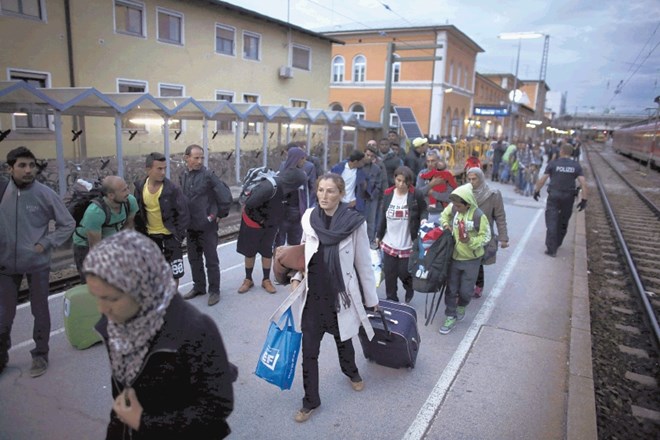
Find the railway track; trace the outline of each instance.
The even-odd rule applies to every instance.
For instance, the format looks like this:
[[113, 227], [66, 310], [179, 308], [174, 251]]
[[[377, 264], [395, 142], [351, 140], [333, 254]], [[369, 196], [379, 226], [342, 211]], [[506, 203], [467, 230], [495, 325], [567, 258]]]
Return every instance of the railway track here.
[[642, 438], [654, 438], [660, 428], [660, 395], [657, 384], [660, 379], [658, 318], [660, 314], [660, 275], [657, 252], [660, 247], [660, 212], [657, 207], [660, 178], [657, 174], [641, 176], [636, 163], [615, 154], [603, 154], [591, 147], [587, 152], [591, 168], [590, 185], [599, 187], [592, 194], [587, 212], [587, 243], [591, 313], [593, 371], [599, 438], [615, 439]]

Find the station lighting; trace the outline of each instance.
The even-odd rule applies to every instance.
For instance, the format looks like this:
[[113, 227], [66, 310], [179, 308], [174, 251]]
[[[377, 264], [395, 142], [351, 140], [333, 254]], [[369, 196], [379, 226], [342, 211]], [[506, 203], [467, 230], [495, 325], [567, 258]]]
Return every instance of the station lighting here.
[[498, 35], [498, 38], [505, 40], [526, 39], [531, 39], [540, 38], [544, 36], [544, 34], [536, 32], [513, 32], [511, 33], [502, 33]]
[[542, 123], [542, 121], [538, 120], [530, 120], [529, 123], [535, 125], [541, 125]]
[[513, 33], [502, 33], [498, 35], [498, 39], [509, 40], [518, 40], [517, 55], [513, 89], [510, 98], [511, 103], [509, 104], [510, 114], [510, 127], [509, 140], [514, 138], [515, 123], [514, 120], [513, 107], [511, 104], [516, 102], [516, 98], [518, 97], [517, 89], [518, 83], [519, 63], [520, 59], [521, 43], [522, 39], [532, 39], [544, 37], [544, 34], [536, 32], [515, 32]]

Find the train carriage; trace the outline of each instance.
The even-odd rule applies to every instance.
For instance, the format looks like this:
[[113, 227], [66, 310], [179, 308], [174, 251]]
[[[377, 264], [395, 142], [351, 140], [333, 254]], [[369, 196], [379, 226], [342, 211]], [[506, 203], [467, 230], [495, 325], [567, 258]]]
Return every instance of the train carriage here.
[[645, 162], [650, 161], [651, 166], [658, 166], [658, 143], [660, 140], [660, 121], [652, 119], [649, 119], [626, 125], [614, 132], [613, 137], [613, 147], [616, 152], [639, 160]]

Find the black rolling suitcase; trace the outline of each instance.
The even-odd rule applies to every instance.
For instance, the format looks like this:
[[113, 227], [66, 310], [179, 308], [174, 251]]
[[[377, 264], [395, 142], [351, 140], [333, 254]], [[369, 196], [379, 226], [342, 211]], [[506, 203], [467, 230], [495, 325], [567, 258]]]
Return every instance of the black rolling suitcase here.
[[379, 300], [379, 312], [367, 312], [375, 334], [370, 342], [363, 328], [360, 329], [359, 336], [365, 358], [381, 365], [393, 368], [399, 368], [403, 367], [414, 368], [421, 341], [417, 326], [417, 317], [415, 309], [408, 305], [386, 300]]

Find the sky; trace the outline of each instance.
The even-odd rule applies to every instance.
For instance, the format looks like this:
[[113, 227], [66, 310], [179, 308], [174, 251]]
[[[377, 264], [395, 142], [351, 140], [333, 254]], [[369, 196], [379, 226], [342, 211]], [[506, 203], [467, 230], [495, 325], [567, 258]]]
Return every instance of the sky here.
[[[660, 1], [652, 0], [383, 0], [230, 0], [232, 4], [314, 31], [322, 29], [367, 29], [372, 28], [441, 25], [454, 25], [485, 50], [477, 56], [477, 71], [481, 73], [515, 73], [518, 40], [500, 40], [498, 34], [513, 32], [537, 32], [550, 35], [546, 81], [551, 91], [549, 103], [555, 113], [559, 111], [559, 94], [567, 93], [567, 113], [628, 113], [646, 115], [654, 113], [660, 105], [653, 102], [660, 94]], [[519, 79], [539, 80], [545, 39], [522, 40], [519, 64]]]

